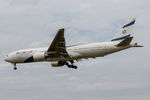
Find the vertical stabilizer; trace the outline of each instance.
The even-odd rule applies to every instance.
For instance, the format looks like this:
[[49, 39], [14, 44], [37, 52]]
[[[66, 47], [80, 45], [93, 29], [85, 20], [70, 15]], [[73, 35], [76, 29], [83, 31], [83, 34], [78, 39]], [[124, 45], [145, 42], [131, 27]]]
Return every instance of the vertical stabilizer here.
[[114, 37], [111, 41], [123, 40], [131, 36], [131, 34], [133, 27], [135, 23], [136, 18], [133, 18], [129, 20], [120, 30]]

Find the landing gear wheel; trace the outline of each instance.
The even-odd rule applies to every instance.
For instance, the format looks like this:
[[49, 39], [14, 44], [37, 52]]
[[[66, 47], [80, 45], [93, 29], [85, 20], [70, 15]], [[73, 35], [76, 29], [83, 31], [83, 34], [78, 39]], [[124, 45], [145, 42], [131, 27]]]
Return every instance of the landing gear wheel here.
[[17, 67], [14, 67], [14, 70], [17, 70]]
[[65, 65], [69, 68], [77, 69], [78, 67], [72, 64], [75, 62], [73, 61], [74, 60], [70, 61], [71, 65], [66, 61], [64, 61], [64, 65]]
[[70, 68], [77, 69], [79, 67], [72, 65], [67, 65], [69, 69]]
[[74, 65], [74, 69], [77, 69], [79, 67], [75, 66]]

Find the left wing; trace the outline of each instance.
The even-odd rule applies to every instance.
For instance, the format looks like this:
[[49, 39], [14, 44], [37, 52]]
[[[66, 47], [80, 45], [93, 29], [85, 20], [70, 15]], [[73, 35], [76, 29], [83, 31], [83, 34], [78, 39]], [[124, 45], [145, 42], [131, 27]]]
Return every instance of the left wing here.
[[64, 29], [59, 29], [59, 30], [56, 35], [50, 46], [45, 54], [46, 54], [46, 58], [56, 58], [60, 57], [64, 58], [69, 56], [66, 50], [66, 44], [64, 36]]

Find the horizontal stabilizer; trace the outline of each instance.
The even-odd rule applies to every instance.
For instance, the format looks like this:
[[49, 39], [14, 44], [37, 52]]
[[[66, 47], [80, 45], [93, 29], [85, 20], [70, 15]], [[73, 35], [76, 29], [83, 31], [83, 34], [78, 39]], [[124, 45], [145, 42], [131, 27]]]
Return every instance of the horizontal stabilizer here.
[[145, 47], [143, 45], [139, 45], [138, 43], [132, 43], [131, 46], [134, 47]]
[[133, 38], [134, 37], [131, 37], [127, 38], [120, 42], [117, 46], [126, 46], [130, 44]]

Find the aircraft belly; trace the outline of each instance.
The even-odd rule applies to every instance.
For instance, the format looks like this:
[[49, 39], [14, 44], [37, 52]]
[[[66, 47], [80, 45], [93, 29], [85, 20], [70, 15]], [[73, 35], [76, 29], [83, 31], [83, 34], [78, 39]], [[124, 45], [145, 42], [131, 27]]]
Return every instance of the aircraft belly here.
[[72, 57], [72, 59], [68, 57], [66, 58], [48, 58], [45, 60], [49, 62], [54, 61], [63, 61], [61, 60], [69, 61], [74, 59]]
[[119, 47], [113, 46], [115, 47], [107, 48], [106, 48], [104, 56], [105, 55], [106, 55], [114, 53], [125, 49], [130, 48], [129, 46], [123, 47]]

